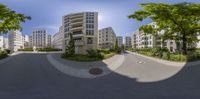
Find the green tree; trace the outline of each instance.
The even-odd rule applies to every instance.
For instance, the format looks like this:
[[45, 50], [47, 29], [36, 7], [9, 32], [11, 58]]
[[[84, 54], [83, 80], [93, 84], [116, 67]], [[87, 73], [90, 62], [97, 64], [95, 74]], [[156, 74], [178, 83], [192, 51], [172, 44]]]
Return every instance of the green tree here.
[[65, 55], [69, 56], [73, 56], [75, 53], [75, 41], [74, 41], [72, 33], [70, 33], [70, 40], [67, 46], [66, 47]]
[[14, 11], [10, 9], [5, 5], [4, 4], [0, 4], [0, 34], [4, 34], [11, 30], [22, 30], [22, 28], [20, 24], [21, 22], [25, 22], [27, 20], [31, 20], [31, 17], [30, 16], [26, 16], [23, 14], [17, 13]]
[[157, 35], [158, 31], [164, 30], [164, 34], [161, 36], [163, 40], [169, 39], [179, 41], [183, 44], [182, 51], [183, 54], [187, 54], [187, 45], [194, 43], [195, 43], [198, 41], [197, 37], [198, 33], [200, 30], [200, 22], [199, 24], [200, 16], [200, 4], [196, 4], [184, 2], [185, 3], [173, 4], [153, 3], [141, 4], [139, 5], [145, 9], [137, 11], [135, 13], [129, 16], [129, 18], [135, 19], [139, 21], [141, 21], [144, 19], [149, 18], [153, 21], [154, 21], [157, 26], [156, 28], [152, 25], [151, 24], [140, 27], [140, 30], [144, 31], [146, 33], [150, 33], [154, 35]]
[[114, 49], [117, 50], [119, 49], [118, 42], [117, 38], [115, 41], [115, 44]]

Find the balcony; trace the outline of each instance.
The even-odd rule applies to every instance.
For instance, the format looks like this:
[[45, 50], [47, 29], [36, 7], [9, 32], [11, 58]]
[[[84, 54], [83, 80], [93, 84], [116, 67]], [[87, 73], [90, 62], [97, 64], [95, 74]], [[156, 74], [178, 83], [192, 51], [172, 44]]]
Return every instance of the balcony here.
[[83, 22], [83, 18], [81, 17], [79, 18], [75, 18], [70, 21], [71, 23], [82, 22]]
[[75, 40], [75, 46], [80, 46], [84, 45], [84, 41], [82, 40]]
[[71, 31], [82, 31], [83, 29], [83, 27], [81, 26], [79, 27], [72, 27]]

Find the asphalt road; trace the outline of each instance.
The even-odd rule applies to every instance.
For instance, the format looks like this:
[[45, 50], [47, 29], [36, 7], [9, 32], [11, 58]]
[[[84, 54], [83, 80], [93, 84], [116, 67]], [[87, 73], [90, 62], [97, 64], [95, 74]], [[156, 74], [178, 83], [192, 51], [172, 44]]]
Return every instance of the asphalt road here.
[[177, 67], [160, 64], [150, 60], [134, 55], [127, 53], [123, 65], [111, 74], [98, 78], [93, 79], [89, 79], [77, 78], [66, 75], [55, 69], [48, 61], [45, 54], [22, 54], [14, 56], [4, 63], [0, 64], [0, 99], [200, 99], [200, 66]]

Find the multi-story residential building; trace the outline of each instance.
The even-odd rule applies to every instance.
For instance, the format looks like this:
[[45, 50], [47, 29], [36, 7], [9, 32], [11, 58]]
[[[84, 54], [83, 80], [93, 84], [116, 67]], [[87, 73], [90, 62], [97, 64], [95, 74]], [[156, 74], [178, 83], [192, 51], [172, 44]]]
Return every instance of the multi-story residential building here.
[[0, 50], [3, 50], [4, 48], [4, 36], [0, 36]]
[[113, 27], [106, 27], [108, 28], [104, 28], [100, 30], [99, 29], [99, 33], [98, 40], [99, 38], [98, 43], [99, 48], [114, 48], [114, 47], [116, 40], [116, 35], [113, 29], [111, 28]]
[[52, 36], [50, 35], [48, 35], [48, 39], [47, 44], [48, 47], [51, 47], [52, 43]]
[[1, 36], [0, 37], [0, 50], [8, 49], [9, 45], [8, 42], [8, 38], [3, 35]]
[[[197, 41], [196, 47], [199, 48], [200, 48], [200, 40], [198, 43]], [[198, 39], [199, 41], [200, 39], [200, 32], [197, 37]]]
[[34, 47], [32, 45], [32, 40], [33, 42], [32, 36], [29, 36], [29, 44], [28, 42], [29, 48], [30, 48]]
[[[80, 13], [76, 13], [70, 14], [63, 16], [62, 23], [63, 28], [64, 32], [64, 46], [66, 46], [67, 46], [70, 39], [70, 34], [72, 34], [75, 41], [75, 53], [78, 54], [87, 54], [87, 50], [90, 49], [97, 49], [98, 25], [98, 13], [96, 12], [82, 12]], [[66, 47], [62, 47], [64, 48]]]
[[156, 39], [153, 35], [149, 34], [145, 34], [144, 32], [138, 30], [135, 32], [134, 33], [132, 37], [132, 44], [133, 42], [132, 47], [135, 48], [152, 48], [156, 46]]
[[160, 47], [164, 48], [165, 47], [168, 49], [170, 50], [168, 51], [175, 52], [178, 50], [180, 50], [181, 46], [181, 44], [177, 42], [174, 41], [176, 40], [165, 40], [162, 44], [162, 40], [160, 34], [161, 36], [164, 32], [165, 31], [160, 31], [157, 36], [153, 36], [152, 34], [148, 34], [138, 30], [135, 32], [134, 33], [132, 37], [132, 48], [149, 48]]
[[31, 42], [29, 43], [31, 43], [31, 47], [40, 48], [44, 48], [48, 46], [48, 34], [46, 29], [34, 29], [32, 35], [30, 37]]
[[8, 37], [4, 37], [4, 49], [9, 49], [9, 44]]
[[22, 39], [23, 48], [28, 48], [29, 46], [29, 36], [28, 35], [24, 35], [23, 34]]
[[63, 42], [64, 37], [62, 25], [59, 29], [59, 32], [53, 35], [53, 39], [52, 37], [53, 41], [52, 40], [53, 44], [52, 44], [54, 48], [61, 49], [63, 49], [63, 44], [64, 40]]
[[132, 44], [132, 41], [130, 36], [126, 36], [125, 39], [125, 48], [131, 48]]
[[8, 34], [9, 48], [11, 51], [12, 52], [19, 51], [17, 50], [23, 48], [22, 39], [22, 33], [20, 31], [16, 30], [14, 31], [10, 31]]
[[120, 47], [122, 47], [123, 43], [123, 37], [121, 36], [117, 36], [117, 40], [119, 48]]

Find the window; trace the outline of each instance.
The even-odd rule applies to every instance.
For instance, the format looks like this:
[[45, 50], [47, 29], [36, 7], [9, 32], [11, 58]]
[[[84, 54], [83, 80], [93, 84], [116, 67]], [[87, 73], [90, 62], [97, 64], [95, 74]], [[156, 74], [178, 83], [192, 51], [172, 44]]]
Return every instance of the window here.
[[92, 38], [88, 38], [87, 40], [87, 44], [92, 44], [93, 42]]

